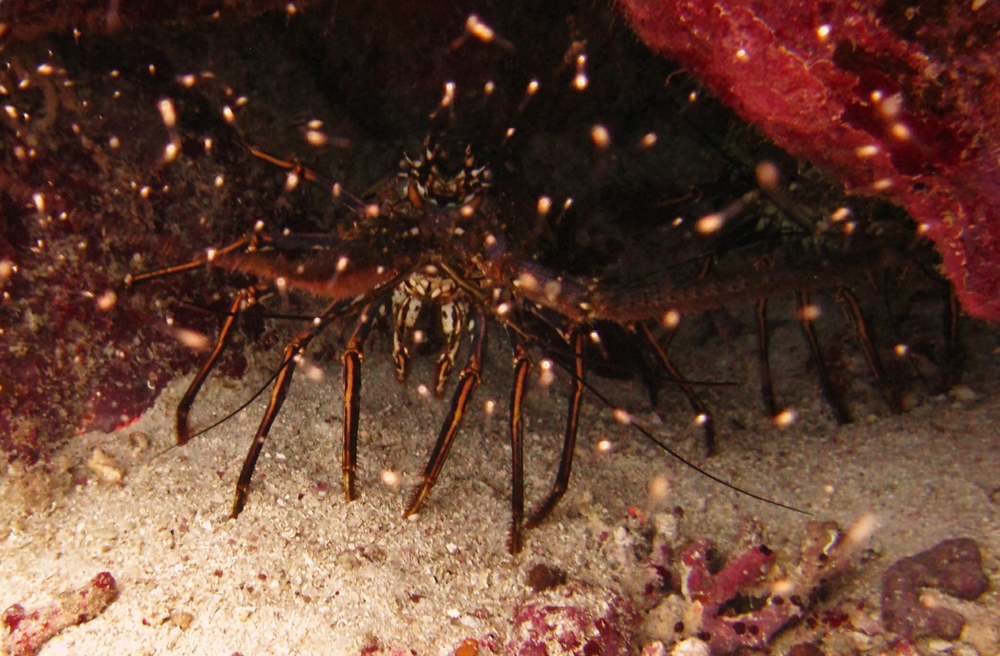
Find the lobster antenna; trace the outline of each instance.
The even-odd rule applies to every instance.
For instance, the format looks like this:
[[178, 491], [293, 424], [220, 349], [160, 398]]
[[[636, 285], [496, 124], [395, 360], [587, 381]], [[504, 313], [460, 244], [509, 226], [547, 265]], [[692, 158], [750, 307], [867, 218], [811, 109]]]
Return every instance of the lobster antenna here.
[[[656, 446], [687, 467], [717, 483], [737, 493], [773, 506], [812, 517], [813, 513], [752, 492], [727, 481], [713, 474], [687, 459], [657, 438], [648, 430], [633, 420], [631, 415], [626, 413], [626, 423], [641, 434]], [[590, 383], [583, 379], [578, 380], [584, 387], [607, 407], [615, 409], [614, 404]], [[556, 361], [559, 366], [570, 375], [572, 379], [577, 380], [576, 375], [563, 364]]]
[[[191, 435], [188, 441], [195, 439], [228, 421], [244, 410], [252, 403], [263, 394], [266, 389], [274, 382], [281, 373], [287, 367], [291, 360], [284, 360], [259, 389], [248, 399], [238, 407], [223, 417]], [[152, 457], [152, 461], [183, 445], [178, 443], [175, 443]]]

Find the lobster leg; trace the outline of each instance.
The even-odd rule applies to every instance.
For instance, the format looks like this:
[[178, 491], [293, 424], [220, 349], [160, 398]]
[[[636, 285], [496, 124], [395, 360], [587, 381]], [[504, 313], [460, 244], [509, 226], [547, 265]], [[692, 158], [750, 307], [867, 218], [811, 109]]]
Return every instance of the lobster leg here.
[[523, 403], [527, 388], [528, 375], [532, 367], [530, 357], [522, 339], [512, 327], [506, 326], [507, 333], [511, 342], [514, 356], [514, 381], [511, 389], [510, 408], [510, 430], [512, 453], [511, 494], [511, 517], [512, 515], [509, 549], [514, 554], [520, 552], [522, 545], [522, 529], [524, 509], [523, 442]]
[[235, 297], [232, 305], [218, 337], [214, 350], [203, 364], [185, 392], [177, 408], [176, 415], [176, 429], [178, 445], [185, 445], [192, 437], [189, 422], [189, 416], [193, 403], [206, 379], [212, 370], [225, 347], [238, 314], [242, 309], [254, 303], [259, 289], [255, 287], [250, 287], [240, 291]]
[[755, 311], [757, 323], [759, 374], [761, 395], [767, 412], [772, 419], [777, 416], [778, 412], [776, 399], [773, 388], [773, 382], [769, 358], [770, 337], [767, 328], [767, 297], [761, 297], [756, 301]]
[[714, 419], [708, 408], [697, 395], [692, 387], [672, 364], [665, 351], [659, 344], [647, 326], [642, 322], [636, 323], [641, 329], [645, 338], [652, 348], [660, 363], [679, 387], [698, 417], [703, 426], [705, 443], [706, 455], [711, 456], [715, 454], [716, 434]]
[[575, 328], [570, 338], [574, 355], [573, 392], [570, 400], [559, 468], [555, 482], [551, 491], [540, 507], [531, 515], [526, 523], [527, 528], [536, 528], [551, 513], [566, 491], [571, 473], [572, 460], [574, 454], [584, 382], [583, 344], [584, 336], [580, 328]]
[[473, 334], [469, 356], [461, 372], [457, 386], [453, 394], [450, 407], [436, 443], [422, 476], [422, 482], [413, 494], [404, 512], [404, 518], [417, 512], [429, 493], [439, 475], [471, 398], [479, 382], [487, 336], [486, 322], [482, 311], [477, 308], [473, 311], [469, 324], [470, 330]]
[[808, 292], [798, 292], [796, 296], [797, 300], [798, 313], [803, 332], [809, 344], [820, 381], [822, 392], [834, 413], [838, 425], [851, 423], [851, 417], [842, 397], [830, 378], [817, 333], [812, 320], [808, 315], [807, 309], [810, 305]]
[[844, 287], [838, 291], [837, 297], [845, 311], [848, 320], [857, 335], [859, 346], [865, 357], [868, 366], [886, 402], [894, 414], [901, 414], [902, 406], [899, 396], [894, 388], [890, 386], [881, 359], [868, 334], [867, 322], [854, 293], [848, 288]]
[[327, 306], [310, 328], [300, 333], [286, 346], [279, 374], [276, 379], [269, 403], [246, 457], [238, 480], [233, 510], [231, 514], [233, 518], [237, 517], [244, 508], [247, 498], [252, 475], [257, 461], [272, 424], [281, 408], [287, 394], [298, 359], [313, 338], [331, 322], [342, 316], [353, 307], [355, 299], [348, 299], [334, 302]]
[[361, 372], [361, 363], [363, 359], [363, 349], [374, 322], [384, 309], [384, 301], [376, 301], [365, 307], [362, 311], [342, 356], [344, 407], [343, 436], [343, 457], [342, 462], [343, 480], [346, 502], [353, 501], [356, 497], [355, 487], [357, 454], [357, 445], [360, 409], [360, 395], [362, 383]]
[[252, 247], [257, 243], [258, 237], [255, 233], [244, 236], [219, 250], [211, 250], [206, 258], [192, 261], [186, 263], [141, 274], [135, 276], [129, 275], [124, 279], [126, 287], [151, 279], [183, 272], [209, 265], [215, 257], [228, 254], [245, 246]]

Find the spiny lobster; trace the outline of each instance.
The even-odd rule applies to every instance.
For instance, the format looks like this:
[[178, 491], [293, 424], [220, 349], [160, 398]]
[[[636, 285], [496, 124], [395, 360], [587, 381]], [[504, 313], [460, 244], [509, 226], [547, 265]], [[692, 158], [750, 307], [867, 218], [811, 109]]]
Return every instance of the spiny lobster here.
[[[867, 333], [866, 323], [843, 274], [858, 267], [867, 254], [815, 248], [736, 274], [715, 271], [714, 263], [729, 232], [719, 229], [760, 196], [753, 191], [724, 210], [700, 219], [698, 231], [713, 236], [704, 252], [691, 259], [701, 271], [681, 284], [664, 276], [645, 284], [618, 284], [557, 273], [535, 258], [531, 221], [519, 221], [506, 195], [491, 190], [492, 172], [486, 164], [478, 164], [472, 146], [451, 148], [426, 140], [420, 157], [405, 157], [401, 173], [367, 197], [359, 197], [298, 162], [284, 160], [247, 145], [253, 155], [287, 170], [286, 188], [293, 189], [300, 180], [322, 184], [350, 213], [350, 221], [325, 234], [273, 234], [259, 229], [192, 262], [129, 277], [127, 284], [210, 266], [250, 275], [258, 281], [235, 294], [214, 348], [185, 392], [177, 411], [177, 434], [180, 445], [194, 437], [188, 419], [195, 399], [229, 341], [239, 313], [272, 292], [300, 291], [328, 302], [321, 312], [286, 346], [269, 401], [239, 475], [232, 515], [237, 516], [245, 506], [256, 462], [287, 393], [298, 362], [313, 339], [329, 324], [353, 315], [356, 321], [342, 356], [344, 401], [342, 472], [346, 499], [355, 500], [362, 354], [373, 325], [387, 314], [393, 327], [393, 358], [399, 379], [404, 379], [414, 330], [425, 305], [438, 308], [443, 342], [432, 389], [443, 395], [466, 329], [470, 332], [469, 346], [446, 416], [420, 481], [404, 511], [407, 517], [419, 510], [437, 480], [482, 374], [489, 321], [499, 323], [509, 339], [513, 357], [509, 428], [512, 449], [510, 550], [515, 553], [523, 547], [523, 528], [536, 526], [551, 513], [568, 487], [584, 389], [587, 345], [600, 342], [602, 326], [613, 325], [636, 337], [669, 378], [680, 387], [704, 427], [708, 451], [712, 450], [716, 430], [712, 414], [667, 356], [662, 332], [676, 327], [679, 317], [750, 299], [757, 302], [762, 388], [770, 414], [780, 414], [770, 387], [765, 299], [771, 294], [796, 291], [802, 321], [824, 390], [841, 422], [850, 418], [827, 376], [810, 312], [809, 291], [836, 288], [857, 334], [860, 346], [891, 407], [898, 406]], [[551, 349], [559, 341], [571, 379], [571, 390], [558, 472], [550, 492], [525, 521], [523, 441], [525, 399], [532, 362], [528, 347], [534, 342]], [[760, 173], [761, 187], [770, 197], [778, 196], [772, 176]], [[544, 197], [537, 206], [543, 219], [553, 203]], [[619, 410], [615, 417], [629, 423], [629, 414]]]

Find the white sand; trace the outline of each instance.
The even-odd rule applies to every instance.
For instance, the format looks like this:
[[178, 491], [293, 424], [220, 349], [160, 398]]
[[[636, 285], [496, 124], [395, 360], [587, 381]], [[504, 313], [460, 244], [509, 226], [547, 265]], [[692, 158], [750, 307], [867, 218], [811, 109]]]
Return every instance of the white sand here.
[[[264, 404], [259, 400], [237, 418], [186, 446], [152, 457], [172, 443], [173, 410], [189, 378], [177, 379], [136, 425], [112, 435], [86, 434], [59, 459], [87, 484], [67, 487], [65, 473], [6, 478], [0, 516], [0, 609], [18, 602], [32, 608], [108, 569], [120, 584], [121, 597], [95, 620], [64, 632], [46, 645], [42, 654], [356, 654], [376, 637], [384, 652], [410, 647], [422, 655], [451, 654], [463, 639], [492, 635], [501, 647], [507, 639], [512, 606], [530, 594], [524, 573], [538, 561], [560, 566], [573, 578], [614, 587], [628, 574], [597, 538], [602, 530], [624, 524], [628, 505], [650, 512], [681, 506], [683, 539], [710, 537], [726, 551], [751, 516], [761, 522], [767, 543], [783, 557], [796, 555], [807, 518], [736, 494], [683, 467], [616, 422], [591, 398], [586, 402], [576, 465], [569, 495], [542, 528], [528, 533], [526, 551], [514, 558], [506, 550], [509, 450], [506, 434], [507, 358], [496, 332], [474, 411], [418, 521], [402, 520], [401, 509], [436, 435], [445, 403], [420, 398], [415, 386], [430, 379], [428, 359], [419, 359], [406, 386], [394, 382], [384, 334], [374, 336], [365, 365], [360, 500], [346, 505], [340, 489], [341, 392], [337, 364], [320, 363], [328, 372], [320, 383], [297, 379], [257, 468], [247, 509], [236, 521], [228, 519], [236, 477]], [[794, 366], [804, 360], [801, 340], [787, 325], [776, 333], [776, 373], [780, 394], [799, 409], [801, 420], [783, 432], [769, 426], [758, 406], [750, 332], [726, 346], [677, 356], [681, 364], [698, 357], [720, 378], [740, 381], [740, 388], [706, 392], [721, 423], [721, 455], [705, 465], [721, 477], [845, 525], [872, 511], [879, 520], [869, 559], [840, 593], [867, 600], [876, 610], [880, 575], [893, 561], [950, 537], [970, 536], [980, 543], [990, 575], [996, 577], [1000, 552], [1000, 511], [990, 495], [1000, 484], [1000, 396], [993, 385], [996, 355], [979, 355], [967, 379], [981, 401], [928, 400], [905, 416], [863, 420], [866, 409], [855, 400], [858, 423], [838, 429], [831, 425], [814, 381]], [[550, 483], [563, 422], [565, 382], [550, 391], [532, 391], [528, 432], [529, 499], [537, 500]], [[234, 406], [267, 374], [261, 361], [243, 381], [212, 381], [194, 411], [196, 426]], [[663, 400], [678, 409], [654, 429], [658, 435], [701, 463], [698, 434], [680, 397], [670, 391]], [[83, 464], [98, 445], [126, 471], [121, 485], [103, 483]], [[642, 418], [649, 419], [648, 405], [638, 384], [597, 382]], [[645, 490], [655, 475], [670, 481], [668, 498], [653, 502]], [[385, 468], [402, 473], [403, 487], [394, 490], [379, 481]], [[480, 408], [488, 397], [498, 401], [497, 415], [486, 421]], [[616, 445], [611, 453], [599, 453], [594, 445], [606, 436]], [[189, 613], [194, 620], [183, 630], [170, 614]], [[149, 448], [135, 447], [135, 432], [149, 437]]]

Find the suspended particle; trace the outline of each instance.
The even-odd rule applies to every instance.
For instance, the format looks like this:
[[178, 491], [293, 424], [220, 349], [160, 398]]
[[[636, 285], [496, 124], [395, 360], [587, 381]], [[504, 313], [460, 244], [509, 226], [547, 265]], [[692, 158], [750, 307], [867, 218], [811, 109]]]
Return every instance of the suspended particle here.
[[494, 30], [480, 19], [477, 14], [473, 13], [467, 17], [465, 26], [466, 32], [484, 43], [488, 43], [494, 40], [496, 35]]
[[148, 198], [151, 192], [151, 188], [147, 185], [140, 188], [139, 193], [140, 197], [144, 198]]
[[300, 181], [300, 175], [295, 171], [290, 171], [286, 176], [286, 180], [284, 186], [285, 192], [290, 192], [294, 190], [298, 185]]
[[879, 153], [879, 149], [878, 145], [874, 144], [870, 144], [858, 147], [855, 151], [856, 156], [863, 159], [873, 157]]
[[298, 11], [294, 3], [287, 3], [285, 7], [286, 15], [289, 17], [294, 16]]
[[812, 304], [807, 304], [800, 309], [797, 314], [800, 321], [809, 322], [815, 321], [817, 319], [822, 315], [822, 311], [819, 306]]
[[181, 75], [177, 78], [179, 83], [185, 88], [189, 88], [193, 87], [196, 83], [197, 79], [195, 75], [189, 73]]
[[911, 131], [904, 123], [897, 122], [892, 125], [891, 130], [892, 136], [901, 141], [905, 141], [910, 139], [912, 135]]
[[872, 185], [872, 188], [877, 191], [884, 191], [890, 188], [893, 184], [892, 178], [881, 178], [881, 179], [874, 181]]
[[840, 222], [845, 220], [851, 216], [853, 212], [850, 208], [844, 207], [838, 207], [831, 215], [831, 220], [835, 222]]
[[45, 212], [45, 201], [43, 193], [35, 192], [32, 197], [33, 202], [36, 208], [40, 212]]
[[605, 438], [598, 441], [595, 446], [597, 452], [602, 453], [607, 453], [611, 452], [614, 448], [614, 444], [610, 439]]
[[627, 425], [632, 423], [632, 415], [625, 410], [620, 408], [616, 408], [613, 412], [613, 416], [616, 421], [622, 424]]
[[100, 310], [106, 312], [113, 308], [117, 302], [117, 294], [112, 290], [107, 290], [97, 298], [96, 303]]
[[900, 343], [895, 346], [893, 350], [896, 356], [901, 358], [907, 356], [909, 353], [909, 347], [904, 343]]
[[185, 346], [196, 351], [201, 351], [208, 348], [210, 341], [209, 337], [201, 333], [189, 329], [181, 328], [175, 328], [171, 331], [174, 336], [179, 341]]
[[484, 402], [484, 411], [487, 416], [490, 417], [495, 413], [497, 405], [495, 401], [491, 399]]
[[37, 66], [37, 72], [42, 75], [46, 76], [50, 75], [55, 72], [54, 68], [51, 64], [47, 63], [42, 63]]
[[696, 102], [698, 99], [699, 95], [697, 90], [692, 90], [688, 95], [688, 101], [692, 103]]
[[540, 196], [537, 202], [537, 211], [540, 216], [546, 216], [551, 209], [552, 201], [550, 197], [542, 195], [544, 196]]
[[328, 141], [328, 137], [324, 133], [317, 129], [310, 129], [305, 132], [306, 142], [315, 147], [326, 145]]
[[232, 124], [235, 122], [235, 116], [233, 110], [227, 105], [222, 108], [222, 114], [224, 119], [227, 123]]
[[260, 232], [265, 228], [265, 224], [263, 220], [260, 220], [256, 221], [253, 228], [254, 232]]
[[217, 254], [217, 250], [213, 248], [207, 248], [206, 251], [206, 262], [212, 262], [215, 258]]
[[647, 487], [649, 496], [652, 501], [657, 502], [665, 500], [671, 491], [671, 487], [669, 479], [664, 475], [660, 474], [653, 477], [649, 482]]
[[417, 393], [421, 398], [425, 399], [429, 398], [431, 393], [430, 390], [426, 384], [420, 384], [417, 389]]
[[539, 284], [537, 278], [531, 273], [526, 271], [522, 271], [514, 282], [515, 287], [531, 292], [537, 290]]
[[168, 162], [174, 160], [179, 152], [178, 144], [172, 141], [165, 145], [164, 152], [164, 160]]
[[401, 477], [396, 471], [389, 469], [381, 471], [380, 478], [381, 482], [388, 487], [396, 489], [401, 485]]
[[745, 62], [749, 61], [749, 55], [745, 48], [741, 48], [736, 51], [735, 55], [737, 60], [741, 62]]
[[653, 147], [657, 142], [658, 138], [655, 132], [650, 132], [643, 136], [639, 144], [644, 148], [649, 148]]
[[600, 124], [596, 124], [590, 128], [590, 136], [595, 146], [599, 149], [605, 149], [610, 145], [611, 141], [610, 133], [607, 127]]
[[780, 180], [780, 173], [777, 166], [772, 162], [767, 160], [763, 160], [756, 165], [755, 173], [758, 184], [765, 189], [772, 189], [776, 188]]
[[148, 65], [148, 71], [150, 75], [155, 75], [156, 71], [156, 66], [152, 63]]
[[709, 417], [706, 413], [700, 413], [694, 418], [694, 423], [699, 426], [703, 426], [707, 424]]
[[554, 382], [555, 378], [554, 369], [552, 360], [545, 358], [539, 364], [539, 382], [544, 387], [548, 387]]
[[176, 114], [174, 104], [172, 100], [168, 98], [164, 98], [156, 103], [165, 127], [169, 130], [175, 127], [176, 123]]
[[343, 273], [349, 265], [349, 258], [346, 256], [342, 256], [338, 258], [336, 263], [335, 268], [338, 273]]
[[113, 136], [109, 138], [109, 145], [112, 149], [116, 149], [120, 147], [120, 142], [119, 137]]
[[225, 180], [223, 175], [220, 174], [215, 177], [214, 182], [214, 186], [218, 188], [221, 188], [224, 184]]
[[702, 217], [696, 222], [695, 229], [702, 234], [711, 234], [721, 229], [726, 221], [723, 213], [715, 212]]
[[322, 381], [325, 375], [322, 368], [309, 362], [304, 368], [304, 371], [306, 378], [314, 382], [318, 382]]
[[663, 326], [670, 329], [676, 328], [679, 324], [681, 317], [680, 313], [674, 309], [670, 309], [663, 315], [662, 322]]
[[590, 332], [588, 336], [592, 343], [597, 344], [601, 344], [601, 338], [598, 332], [596, 330]]
[[236, 99], [235, 103], [236, 107], [241, 107], [245, 106], [248, 102], [248, 98], [245, 96], [241, 96]]
[[10, 105], [5, 105], [4, 110], [8, 117], [14, 120], [18, 120], [19, 114], [17, 110], [14, 106]]
[[275, 286], [278, 290], [280, 292], [284, 293], [287, 289], [288, 282], [285, 277], [280, 276], [274, 279]]
[[496, 86], [494, 81], [490, 80], [484, 84], [483, 91], [485, 96], [490, 96], [495, 90]]
[[788, 408], [778, 413], [773, 419], [775, 425], [779, 428], [785, 428], [791, 425], [797, 418], [797, 414], [795, 410], [791, 408]]
[[213, 139], [209, 137], [205, 137], [203, 140], [203, 145], [206, 156], [211, 153], [214, 143]]

